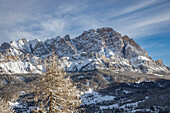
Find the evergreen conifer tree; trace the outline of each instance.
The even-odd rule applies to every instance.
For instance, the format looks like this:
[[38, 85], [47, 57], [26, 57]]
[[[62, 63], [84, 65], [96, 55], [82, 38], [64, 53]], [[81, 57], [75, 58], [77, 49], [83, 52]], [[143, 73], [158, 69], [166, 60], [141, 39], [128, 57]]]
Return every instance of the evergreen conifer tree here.
[[8, 102], [1, 98], [0, 99], [0, 113], [14, 113], [14, 112], [11, 108], [10, 110], [10, 106]]
[[38, 81], [36, 81], [35, 94], [34, 98], [36, 107], [37, 106], [39, 106], [39, 109], [35, 111], [37, 112], [41, 112], [56, 113], [69, 113], [76, 112], [77, 107], [79, 106], [81, 101], [80, 100], [79, 98], [80, 94], [78, 89], [74, 85], [71, 80], [69, 76], [66, 76], [66, 73], [64, 73], [64, 69], [61, 67], [61, 63], [59, 59], [53, 54], [53, 56], [48, 59], [45, 64], [46, 70], [46, 72], [44, 76]]

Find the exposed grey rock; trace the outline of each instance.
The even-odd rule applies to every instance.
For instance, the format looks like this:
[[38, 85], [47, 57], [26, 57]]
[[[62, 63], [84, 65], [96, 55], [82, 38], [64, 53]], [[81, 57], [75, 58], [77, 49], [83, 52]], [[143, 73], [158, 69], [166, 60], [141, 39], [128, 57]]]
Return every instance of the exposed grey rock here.
[[[23, 59], [22, 57], [29, 53], [31, 55], [36, 56], [43, 60], [47, 57], [52, 54], [53, 50], [60, 58], [69, 57], [63, 61], [63, 65], [65, 66], [66, 70], [73, 71], [83, 71], [94, 70], [98, 68], [114, 69], [116, 71], [127, 71], [132, 72], [147, 73], [162, 72], [169, 73], [169, 67], [165, 66], [161, 60], [154, 61], [148, 54], [146, 50], [145, 50], [132, 39], [127, 36], [123, 36], [119, 33], [113, 29], [108, 27], [103, 27], [105, 28], [100, 28], [96, 30], [92, 29], [83, 32], [80, 36], [70, 39], [69, 35], [63, 36], [65, 37], [57, 36], [56, 38], [48, 39], [44, 42], [37, 39], [30, 41], [26, 39], [21, 39], [17, 41], [14, 41], [10, 43], [3, 43], [0, 48], [2, 54], [1, 61], [7, 59], [11, 58], [10, 56], [18, 56]], [[26, 62], [31, 60], [27, 58]], [[33, 63], [32, 59], [30, 63]]]

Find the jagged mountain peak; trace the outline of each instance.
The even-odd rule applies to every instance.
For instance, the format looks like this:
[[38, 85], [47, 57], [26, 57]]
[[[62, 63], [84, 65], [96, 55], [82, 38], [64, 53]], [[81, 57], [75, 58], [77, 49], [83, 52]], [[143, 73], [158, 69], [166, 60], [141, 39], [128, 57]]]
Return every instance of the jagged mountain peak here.
[[[52, 54], [53, 49], [57, 55], [63, 60], [63, 64], [67, 71], [86, 71], [93, 70], [99, 68], [112, 69], [116, 71], [125, 71], [145, 73], [151, 73], [159, 71], [164, 72], [169, 72], [169, 68], [163, 64], [162, 60], [154, 61], [149, 57], [147, 51], [145, 50], [132, 39], [127, 36], [128, 35], [122, 36], [120, 33], [109, 27], [102, 27], [104, 28], [99, 28], [95, 30], [91, 29], [85, 31], [77, 37], [71, 39], [69, 35], [63, 36], [65, 37], [57, 36], [56, 38], [48, 39], [44, 41], [37, 39], [32, 40], [22, 39], [8, 43], [3, 43], [0, 48], [1, 52], [3, 49], [1, 60], [2, 61], [11, 57], [7, 56], [22, 56], [24, 55], [28, 57], [27, 54], [37, 57], [42, 60]], [[31, 60], [33, 62], [30, 62], [32, 65], [39, 69], [35, 63]], [[27, 57], [27, 61], [21, 61], [23, 62], [30, 61]], [[6, 65], [6, 70], [10, 69]]]
[[23, 43], [24, 44], [28, 42], [29, 40], [25, 38], [21, 38], [23, 39], [20, 39], [16, 42]]
[[96, 29], [90, 29], [86, 31], [85, 31], [79, 36], [83, 36], [89, 34], [94, 35], [96, 35], [94, 34], [103, 36], [106, 35], [110, 35], [110, 37], [112, 37], [116, 35], [122, 35], [113, 29], [109, 27], [101, 27], [103, 28], [99, 28], [95, 30]]
[[11, 47], [9, 43], [5, 42], [1, 44], [0, 49], [2, 50], [5, 49], [3, 50], [7, 49]]
[[114, 34], [119, 33], [112, 28], [110, 27], [101, 27], [103, 28], [98, 28], [96, 31], [99, 33], [112, 33]]
[[70, 34], [69, 36], [68, 34], [63, 37], [66, 41], [71, 41]]

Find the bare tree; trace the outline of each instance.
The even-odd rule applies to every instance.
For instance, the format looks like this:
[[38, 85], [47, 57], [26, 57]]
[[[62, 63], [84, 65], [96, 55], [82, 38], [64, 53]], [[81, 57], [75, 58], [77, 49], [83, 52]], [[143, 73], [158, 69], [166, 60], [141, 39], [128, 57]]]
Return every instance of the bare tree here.
[[79, 106], [81, 101], [80, 100], [79, 98], [80, 94], [78, 90], [74, 85], [69, 77], [66, 76], [66, 73], [64, 73], [64, 69], [62, 68], [60, 60], [53, 54], [53, 56], [49, 58], [49, 60], [45, 62], [46, 71], [45, 75], [43, 75], [42, 79], [36, 82], [35, 93], [35, 104], [40, 108], [35, 112], [42, 112], [55, 113], [59, 112], [58, 113], [62, 112], [62, 113], [66, 112], [67, 113], [76, 112], [77, 107]]

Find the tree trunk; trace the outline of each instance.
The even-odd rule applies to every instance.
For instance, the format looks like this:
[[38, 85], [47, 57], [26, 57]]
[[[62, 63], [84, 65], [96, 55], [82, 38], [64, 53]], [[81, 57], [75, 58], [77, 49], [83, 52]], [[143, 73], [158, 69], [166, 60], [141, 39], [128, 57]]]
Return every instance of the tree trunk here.
[[52, 109], [52, 104], [53, 96], [51, 91], [50, 94], [50, 104], [49, 109], [49, 113], [51, 113]]

